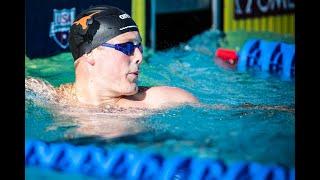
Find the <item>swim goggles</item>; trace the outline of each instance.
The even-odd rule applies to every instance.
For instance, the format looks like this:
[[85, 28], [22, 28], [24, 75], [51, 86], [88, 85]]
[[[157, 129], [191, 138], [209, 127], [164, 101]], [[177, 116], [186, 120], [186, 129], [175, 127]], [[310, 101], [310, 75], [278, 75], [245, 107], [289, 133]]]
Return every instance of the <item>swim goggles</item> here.
[[125, 43], [117, 44], [113, 44], [105, 43], [101, 44], [101, 46], [113, 48], [129, 56], [133, 55], [134, 53], [135, 48], [138, 48], [142, 54], [143, 52], [142, 44], [140, 42], [139, 44], [135, 44], [132, 42], [127, 42]]

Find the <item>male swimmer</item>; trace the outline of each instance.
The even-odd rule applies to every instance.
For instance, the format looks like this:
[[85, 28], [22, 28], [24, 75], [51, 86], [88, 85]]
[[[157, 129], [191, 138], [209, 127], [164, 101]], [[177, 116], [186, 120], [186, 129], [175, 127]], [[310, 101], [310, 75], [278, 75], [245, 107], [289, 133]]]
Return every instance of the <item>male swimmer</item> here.
[[[142, 57], [143, 49], [141, 43], [141, 39], [137, 25], [127, 13], [115, 7], [105, 5], [92, 7], [80, 13], [74, 22], [70, 29], [69, 43], [71, 52], [74, 59], [75, 73], [75, 83], [63, 84], [59, 88], [55, 89], [51, 86], [32, 78], [27, 78], [26, 83], [26, 89], [36, 89], [46, 94], [51, 100], [56, 98], [57, 101], [67, 103], [72, 106], [77, 105], [87, 105], [91, 107], [100, 106], [142, 109], [159, 109], [171, 107], [184, 104], [190, 104], [199, 105], [199, 101], [191, 93], [179, 88], [165, 86], [149, 87], [138, 87], [137, 82], [139, 75], [139, 68], [142, 61]], [[248, 106], [240, 106], [240, 108], [253, 108], [273, 110], [287, 110], [291, 111], [295, 108], [281, 107], [268, 107], [256, 105]], [[216, 106], [211, 107], [216, 109], [233, 108], [228, 106], [224, 107]]]
[[132, 107], [152, 109], [157, 109], [175, 106], [187, 103], [195, 104], [199, 101], [190, 93], [179, 88], [163, 86], [151, 87], [138, 87], [137, 82], [139, 75], [139, 68], [142, 61], [142, 55], [143, 51], [138, 27], [131, 17], [125, 12], [115, 7], [105, 5], [92, 7], [79, 14], [70, 29], [69, 45], [74, 59], [75, 71], [75, 82], [72, 84], [66, 84], [61, 86], [57, 89], [59, 94], [64, 94], [63, 98], [69, 98], [76, 101], [76, 103], [98, 106], [104, 104], [126, 108]]

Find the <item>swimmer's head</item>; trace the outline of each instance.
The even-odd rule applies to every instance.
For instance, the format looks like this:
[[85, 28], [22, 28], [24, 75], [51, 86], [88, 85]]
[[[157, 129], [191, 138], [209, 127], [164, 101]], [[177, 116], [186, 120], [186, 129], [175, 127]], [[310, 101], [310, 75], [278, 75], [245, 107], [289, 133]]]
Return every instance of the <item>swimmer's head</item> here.
[[127, 13], [120, 9], [112, 6], [102, 5], [104, 6], [95, 6], [88, 9], [82, 12], [78, 15], [70, 29], [70, 34], [69, 41], [70, 49], [72, 53], [74, 60], [76, 60], [83, 55], [89, 53], [95, 48], [115, 37], [124, 33], [129, 32], [138, 31], [138, 28], [136, 24], [133, 20]]
[[118, 8], [107, 6], [99, 6], [90, 8], [81, 13], [74, 22], [71, 28], [69, 41], [72, 54], [75, 60], [76, 74], [76, 80], [77, 84], [84, 84], [84, 86], [90, 86], [90, 91], [96, 91], [93, 93], [109, 93], [105, 96], [111, 96], [132, 95], [138, 92], [137, 82], [139, 71], [139, 67], [142, 60], [142, 55], [141, 38], [137, 27], [135, 23], [128, 14]]

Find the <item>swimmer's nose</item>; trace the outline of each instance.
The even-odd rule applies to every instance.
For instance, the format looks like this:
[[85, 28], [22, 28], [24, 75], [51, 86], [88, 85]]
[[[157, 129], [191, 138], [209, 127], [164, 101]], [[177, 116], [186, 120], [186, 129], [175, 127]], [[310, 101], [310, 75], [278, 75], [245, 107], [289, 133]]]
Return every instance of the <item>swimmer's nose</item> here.
[[136, 64], [140, 64], [142, 60], [136, 60]]
[[142, 62], [142, 58], [143, 56], [141, 52], [138, 48], [135, 48], [134, 55], [132, 57], [133, 62], [137, 63], [135, 64], [140, 64]]

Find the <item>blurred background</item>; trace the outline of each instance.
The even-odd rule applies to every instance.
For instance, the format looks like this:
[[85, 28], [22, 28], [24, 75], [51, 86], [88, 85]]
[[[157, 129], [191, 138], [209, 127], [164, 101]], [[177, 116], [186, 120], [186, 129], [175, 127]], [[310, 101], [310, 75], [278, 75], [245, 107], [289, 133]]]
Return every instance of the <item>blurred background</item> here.
[[[229, 41], [234, 41], [239, 43], [235, 45], [240, 47], [248, 35], [251, 36], [267, 38], [271, 39], [280, 34], [285, 38], [290, 37], [292, 42], [295, 30], [294, 25], [294, 11], [295, 5], [293, 0], [187, 0], [92, 0], [88, 1], [66, 0], [49, 1], [29, 0], [26, 3], [26, 56], [31, 59], [35, 58], [46, 57], [69, 51], [67, 39], [69, 28], [77, 14], [92, 5], [106, 4], [118, 7], [130, 14], [137, 24], [139, 28], [145, 46], [154, 50], [161, 50], [169, 48], [191, 39], [194, 35], [199, 34], [211, 28], [224, 32], [229, 37]], [[277, 33], [277, 35], [264, 34], [262, 32]]]

